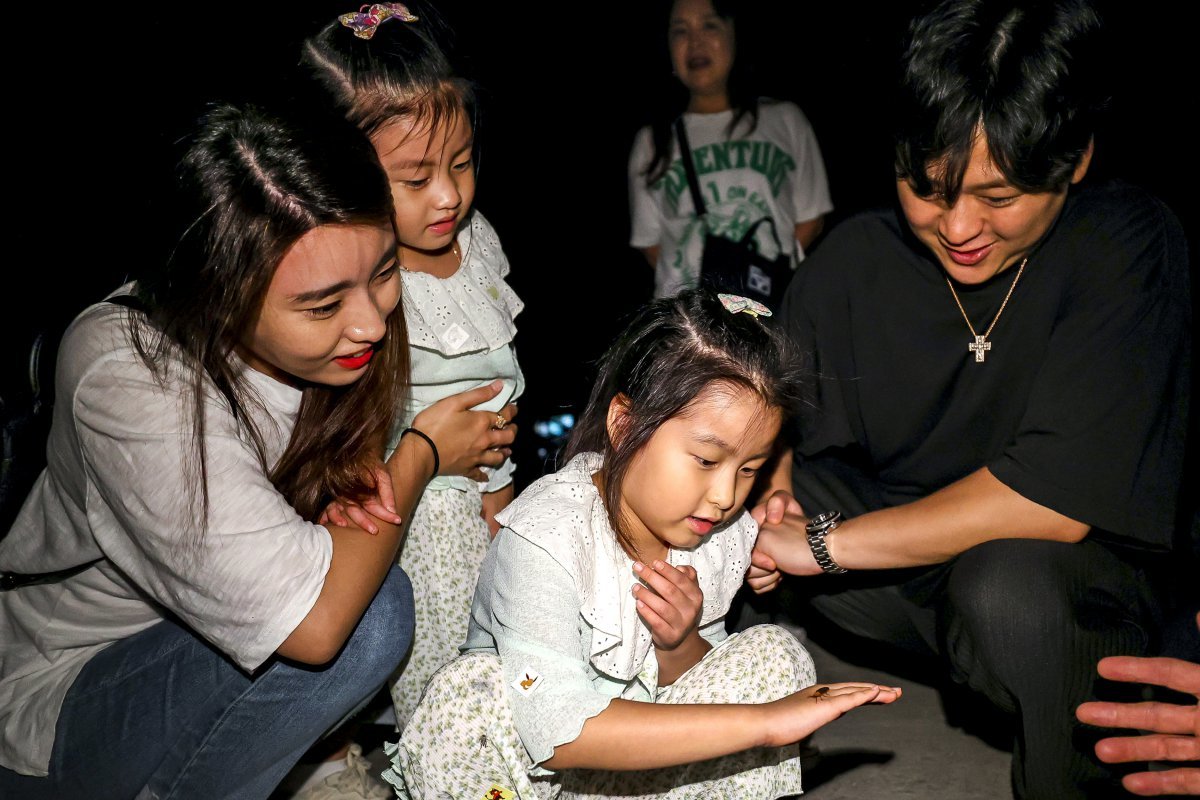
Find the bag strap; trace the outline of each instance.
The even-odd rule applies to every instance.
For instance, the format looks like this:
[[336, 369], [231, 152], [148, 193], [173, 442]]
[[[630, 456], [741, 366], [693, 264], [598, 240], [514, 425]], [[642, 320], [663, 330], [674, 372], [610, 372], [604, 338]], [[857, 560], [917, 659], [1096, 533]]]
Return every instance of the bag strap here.
[[769, 215], [761, 218], [749, 226], [746, 231], [741, 240], [741, 244], [747, 245], [755, 240], [757, 231], [760, 226], [766, 223], [770, 229], [771, 234], [777, 249], [780, 253], [784, 253], [783, 248], [778, 236], [777, 230], [773, 219]]
[[691, 151], [682, 116], [676, 119], [674, 125], [676, 138], [680, 148], [681, 159], [686, 175], [697, 216], [704, 217], [707, 211], [700, 187], [698, 178], [691, 155]]
[[53, 572], [33, 574], [28, 574], [5, 571], [0, 571], [0, 592], [6, 592], [27, 586], [54, 583], [67, 579], [91, 567], [104, 558], [98, 558], [70, 568]]
[[[677, 141], [680, 148], [681, 158], [695, 209], [698, 216], [705, 217], [707, 210], [699, 183], [698, 176], [691, 155], [691, 151], [682, 116], [676, 119], [674, 126]], [[773, 239], [779, 252], [784, 253], [773, 218], [768, 215], [753, 223], [747, 230], [741, 241], [743, 245], [752, 242], [759, 226], [765, 223], [769, 225]]]
[[[67, 579], [91, 567], [104, 558], [100, 557], [66, 569], [51, 572], [31, 574], [13, 572], [5, 570], [0, 571], [0, 592], [5, 592], [27, 586], [52, 583]], [[146, 313], [147, 309], [143, 302], [138, 298], [132, 295], [120, 295], [109, 298], [105, 301], [137, 312]]]

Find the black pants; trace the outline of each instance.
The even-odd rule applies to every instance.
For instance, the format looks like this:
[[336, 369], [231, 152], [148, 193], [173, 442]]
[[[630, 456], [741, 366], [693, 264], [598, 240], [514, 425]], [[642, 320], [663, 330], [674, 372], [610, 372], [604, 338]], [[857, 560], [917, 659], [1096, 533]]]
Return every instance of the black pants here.
[[[1158, 610], [1151, 570], [1136, 554], [1089, 539], [1076, 545], [1032, 540], [999, 540], [972, 548], [949, 563], [926, 569], [886, 571], [798, 580], [815, 610], [843, 630], [919, 653], [941, 655], [954, 679], [985, 695], [995, 706], [1018, 717], [1012, 776], [1015, 796], [1032, 800], [1067, 800], [1128, 795], [1119, 789], [1117, 772], [1095, 759], [1091, 745], [1101, 734], [1075, 721], [1075, 706], [1096, 696], [1096, 661], [1109, 654], [1144, 655], [1157, 646]], [[796, 471], [797, 498], [810, 514], [835, 508], [850, 516], [868, 511], [846, 485], [826, 474], [818, 478]]]

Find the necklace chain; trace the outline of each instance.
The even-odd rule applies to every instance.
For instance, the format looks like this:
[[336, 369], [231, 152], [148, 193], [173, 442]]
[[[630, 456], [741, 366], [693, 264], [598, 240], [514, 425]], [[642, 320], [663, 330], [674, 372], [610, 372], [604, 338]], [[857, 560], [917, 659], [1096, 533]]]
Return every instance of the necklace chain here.
[[[459, 264], [461, 264], [462, 258], [460, 249], [456, 240], [451, 242], [451, 252]], [[399, 248], [397, 248], [397, 265], [406, 272], [410, 272], [413, 270], [410, 270], [404, 266]]]
[[974, 338], [974, 343], [968, 346], [968, 350], [974, 351], [977, 363], [985, 360], [984, 351], [991, 349], [991, 343], [987, 341], [1014, 292], [1015, 288], [1023, 273], [1029, 257], [1025, 257], [1020, 264], [1016, 275], [1002, 303], [985, 332], [981, 335], [977, 333], [959, 298], [949, 277], [944, 276], [957, 306]]

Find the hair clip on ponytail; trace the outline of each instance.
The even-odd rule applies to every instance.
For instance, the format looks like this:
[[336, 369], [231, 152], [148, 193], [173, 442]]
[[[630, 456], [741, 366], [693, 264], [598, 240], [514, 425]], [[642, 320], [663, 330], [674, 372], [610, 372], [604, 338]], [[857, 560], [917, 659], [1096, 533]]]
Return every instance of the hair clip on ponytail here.
[[342, 25], [352, 29], [356, 37], [366, 40], [370, 40], [381, 23], [393, 17], [408, 23], [417, 21], [418, 17], [410, 12], [405, 5], [398, 3], [380, 3], [361, 6], [359, 11], [340, 15], [339, 20]]
[[744, 312], [756, 318], [773, 316], [771, 310], [763, 304], [752, 299], [736, 295], [720, 293], [718, 298], [726, 310], [732, 314]]

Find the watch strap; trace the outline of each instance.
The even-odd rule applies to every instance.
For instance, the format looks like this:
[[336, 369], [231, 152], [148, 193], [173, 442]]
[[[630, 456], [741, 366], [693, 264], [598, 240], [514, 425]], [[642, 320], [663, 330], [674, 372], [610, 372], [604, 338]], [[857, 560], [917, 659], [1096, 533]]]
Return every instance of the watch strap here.
[[812, 518], [806, 527], [807, 539], [815, 560], [824, 572], [830, 574], [843, 574], [848, 571], [836, 563], [829, 552], [826, 540], [827, 535], [837, 528], [843, 519], [839, 511], [826, 511]]

